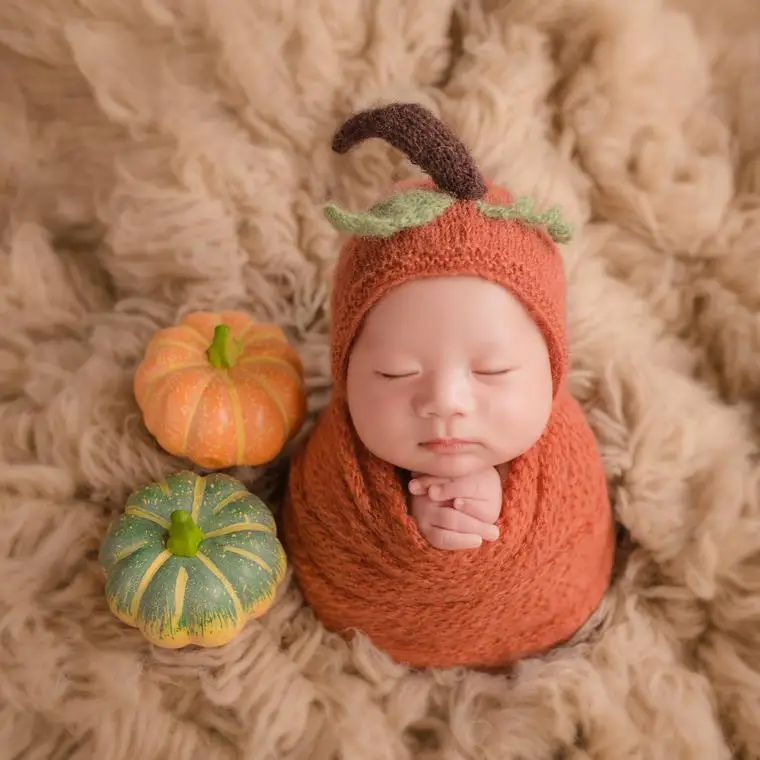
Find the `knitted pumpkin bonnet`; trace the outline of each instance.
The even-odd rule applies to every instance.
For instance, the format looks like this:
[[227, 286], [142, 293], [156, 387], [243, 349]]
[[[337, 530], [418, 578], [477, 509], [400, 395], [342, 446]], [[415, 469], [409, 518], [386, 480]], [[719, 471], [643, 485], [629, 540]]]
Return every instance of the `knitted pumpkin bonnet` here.
[[341, 392], [349, 350], [366, 313], [390, 289], [410, 279], [429, 276], [475, 275], [500, 283], [518, 298], [542, 331], [550, 353], [555, 393], [561, 385], [566, 371], [565, 284], [562, 262], [554, 241], [568, 241], [571, 227], [562, 220], [558, 207], [536, 214], [530, 199], [514, 200], [508, 191], [485, 182], [471, 156], [456, 135], [425, 108], [416, 104], [394, 104], [358, 113], [345, 123], [333, 139], [333, 150], [342, 154], [363, 140], [379, 136], [403, 152], [429, 175], [429, 179], [399, 185], [396, 191], [364, 213], [348, 213], [329, 203], [324, 212], [334, 227], [352, 235], [341, 251], [332, 291], [332, 368], [336, 391]]
[[[342, 154], [366, 138], [381, 137], [398, 148], [429, 175], [429, 179], [404, 183], [366, 212], [353, 213], [328, 204], [325, 214], [335, 227], [349, 234], [336, 267], [332, 298], [332, 397], [304, 444], [293, 458], [283, 516], [283, 537], [296, 580], [306, 600], [325, 627], [349, 637], [359, 630], [396, 660], [417, 667], [479, 666], [499, 667], [551, 648], [574, 634], [597, 608], [609, 584], [614, 550], [614, 532], [603, 467], [592, 432], [581, 409], [566, 388], [565, 280], [561, 258], [555, 243], [569, 239], [569, 229], [556, 209], [537, 214], [528, 200], [515, 201], [507, 191], [485, 182], [464, 145], [431, 112], [415, 104], [395, 104], [354, 114], [335, 135], [332, 148]], [[499, 283], [520, 301], [544, 335], [551, 362], [554, 402], [545, 433], [530, 450], [511, 462], [504, 483], [499, 539], [472, 550], [452, 552], [432, 548], [408, 513], [408, 495], [398, 469], [374, 456], [356, 435], [346, 400], [346, 371], [351, 348], [370, 309], [393, 288], [414, 278], [472, 275]]]

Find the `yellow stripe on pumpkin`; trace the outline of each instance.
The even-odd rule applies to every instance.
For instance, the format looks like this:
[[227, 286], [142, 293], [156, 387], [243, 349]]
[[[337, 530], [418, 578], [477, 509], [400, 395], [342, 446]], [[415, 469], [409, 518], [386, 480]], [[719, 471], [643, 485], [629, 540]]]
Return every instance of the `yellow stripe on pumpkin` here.
[[202, 505], [206, 487], [206, 478], [198, 477], [195, 481], [191, 511], [191, 516], [196, 525], [199, 519], [200, 510]]
[[235, 533], [249, 531], [273, 534], [274, 532], [269, 526], [259, 523], [236, 523], [204, 533], [204, 539], [210, 539]]
[[177, 361], [160, 368], [161, 371], [151, 375], [151, 370], [155, 369], [158, 365], [151, 367], [147, 370], [141, 370], [142, 374], [143, 394], [147, 394], [154, 390], [158, 384], [170, 377], [175, 373], [189, 370], [204, 369], [208, 369], [208, 364], [198, 363], [200, 362]]
[[245, 454], [246, 444], [246, 437], [245, 422], [239, 392], [235, 383], [229, 375], [225, 373], [224, 377], [228, 392], [230, 405], [234, 420], [235, 428], [236, 450], [236, 457], [238, 464], [243, 463]]
[[287, 412], [284, 407], [278, 393], [274, 391], [270, 385], [259, 377], [253, 376], [251, 378], [265, 393], [278, 411], [283, 424], [283, 438], [287, 439], [290, 427], [290, 423]]
[[127, 515], [152, 522], [160, 526], [168, 531], [170, 526], [169, 521], [158, 515], [140, 507], [130, 505], [124, 509], [124, 514]]
[[243, 327], [237, 334], [235, 337], [240, 343], [242, 347], [248, 335], [254, 327], [259, 327], [259, 323], [255, 322], [250, 322]]
[[149, 344], [147, 349], [151, 352], [157, 351], [166, 348], [175, 348], [194, 353], [198, 353], [201, 351], [201, 347], [194, 344], [171, 338], [158, 337]]
[[237, 490], [220, 501], [215, 507], [212, 513], [214, 515], [218, 515], [224, 508], [230, 504], [248, 497], [250, 492], [246, 490]]
[[180, 567], [175, 581], [173, 613], [171, 619], [171, 631], [179, 631], [181, 620], [184, 610], [185, 597], [189, 576], [187, 569], [184, 567]]
[[257, 355], [244, 355], [238, 362], [238, 366], [243, 366], [247, 367], [254, 366], [258, 364], [265, 364], [274, 365], [282, 368], [294, 379], [300, 383], [302, 380], [301, 376], [293, 364], [286, 359], [278, 357]]
[[147, 540], [141, 540], [125, 547], [114, 555], [112, 566], [114, 566], [125, 559], [131, 556], [147, 545]]
[[144, 573], [138, 586], [133, 596], [129, 612], [129, 616], [132, 621], [136, 621], [137, 616], [140, 604], [147, 588], [161, 567], [169, 560], [172, 555], [168, 550], [164, 550], [158, 555]]
[[251, 551], [234, 546], [223, 546], [222, 548], [223, 552], [229, 552], [240, 556], [256, 564], [273, 577], [275, 574], [272, 568], [258, 555]]
[[161, 491], [165, 496], [170, 497], [172, 493], [171, 489], [167, 481], [164, 479], [159, 481], [157, 485]]
[[231, 598], [235, 611], [235, 619], [239, 621], [244, 614], [243, 606], [232, 585], [212, 560], [200, 551], [198, 551], [196, 557], [214, 576], [219, 582]]
[[287, 339], [280, 327], [268, 323], [252, 322], [239, 332], [236, 336], [243, 346], [247, 349], [261, 343], [274, 340], [279, 343], [289, 345]]
[[191, 409], [185, 415], [186, 428], [184, 432], [181, 450], [184, 456], [188, 452], [188, 448], [194, 422], [206, 391], [216, 376], [212, 372], [202, 387], [196, 398], [193, 402]]
[[181, 331], [190, 338], [196, 339], [202, 344], [198, 347], [204, 350], [207, 348], [212, 338], [204, 334], [199, 327], [184, 321], [176, 325], [174, 329], [178, 331]]

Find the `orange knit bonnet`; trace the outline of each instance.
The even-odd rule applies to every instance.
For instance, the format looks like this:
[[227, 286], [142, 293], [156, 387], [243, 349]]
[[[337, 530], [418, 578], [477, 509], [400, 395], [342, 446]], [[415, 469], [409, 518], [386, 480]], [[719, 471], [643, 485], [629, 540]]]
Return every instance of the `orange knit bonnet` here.
[[370, 308], [392, 288], [414, 277], [476, 275], [501, 284], [520, 300], [544, 334], [552, 363], [555, 394], [561, 385], [566, 371], [565, 284], [562, 260], [552, 238], [541, 225], [560, 240], [569, 238], [569, 226], [563, 223], [557, 208], [537, 215], [526, 198], [515, 203], [507, 190], [486, 184], [471, 157], [459, 140], [427, 110], [415, 104], [397, 104], [357, 114], [334, 136], [333, 150], [345, 152], [362, 139], [378, 136], [399, 147], [427, 170], [432, 179], [398, 184], [392, 196], [378, 203], [366, 214], [350, 214], [330, 204], [325, 211], [335, 227], [354, 234], [342, 249], [332, 291], [332, 333], [333, 383], [342, 388], [349, 351], [363, 319]]
[[[325, 214], [335, 227], [351, 234], [339, 256], [332, 297], [332, 349], [333, 397], [303, 448], [293, 459], [282, 533], [297, 580], [306, 599], [326, 626], [347, 635], [358, 629], [395, 658], [415, 666], [499, 666], [547, 649], [572, 635], [598, 606], [609, 582], [613, 552], [613, 525], [602, 464], [590, 429], [580, 408], [564, 386], [567, 367], [564, 270], [555, 242], [569, 239], [569, 230], [556, 208], [539, 215], [527, 200], [515, 201], [506, 190], [486, 184], [463, 144], [427, 110], [415, 104], [396, 104], [355, 114], [335, 135], [332, 148], [341, 154], [368, 137], [383, 137], [430, 174], [430, 180], [399, 184], [391, 195], [363, 213], [351, 213], [329, 204]], [[373, 456], [355, 435], [345, 399], [346, 368], [351, 348], [367, 312], [391, 289], [415, 277], [475, 275], [501, 284], [519, 299], [543, 333], [550, 354], [555, 402], [545, 434], [531, 450], [512, 462], [504, 485], [500, 540], [468, 552], [443, 552], [429, 546], [408, 514], [402, 473]]]

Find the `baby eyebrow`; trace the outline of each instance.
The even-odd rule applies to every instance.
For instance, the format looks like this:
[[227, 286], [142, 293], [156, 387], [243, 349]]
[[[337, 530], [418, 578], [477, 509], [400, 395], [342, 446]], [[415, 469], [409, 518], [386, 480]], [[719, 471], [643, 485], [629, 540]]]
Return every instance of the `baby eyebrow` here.
[[502, 353], [506, 351], [507, 347], [504, 343], [495, 341], [480, 341], [474, 344], [475, 349], [479, 351], [488, 351]]

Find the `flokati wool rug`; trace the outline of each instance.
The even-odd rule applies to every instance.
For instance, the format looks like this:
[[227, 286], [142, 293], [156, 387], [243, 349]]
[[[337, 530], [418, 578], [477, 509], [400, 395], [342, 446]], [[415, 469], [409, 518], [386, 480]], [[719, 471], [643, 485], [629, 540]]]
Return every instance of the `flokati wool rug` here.
[[[0, 756], [22, 760], [438, 760], [720, 760], [760, 758], [760, 119], [760, 6], [754, 1], [486, 0], [270, 1], [262, 0], [4, 0], [0, 13]], [[160, 451], [143, 427], [131, 390], [132, 375], [151, 334], [196, 309], [239, 308], [283, 326], [305, 360], [313, 419], [329, 394], [326, 298], [339, 242], [320, 211], [326, 200], [363, 209], [413, 168], [381, 140], [341, 158], [330, 152], [331, 133], [355, 109], [395, 100], [417, 101], [431, 108], [459, 133], [489, 177], [545, 207], [558, 201], [579, 232], [566, 250], [573, 357], [572, 389], [587, 411], [602, 449], [621, 532], [616, 581], [591, 635], [503, 676], [468, 672], [409, 672], [361, 640], [350, 646], [320, 628], [290, 579], [281, 601], [224, 649], [158, 650], [107, 612], [97, 554], [106, 526], [131, 491], [185, 466]], [[269, 468], [233, 471], [277, 507], [287, 469], [285, 455]]]

